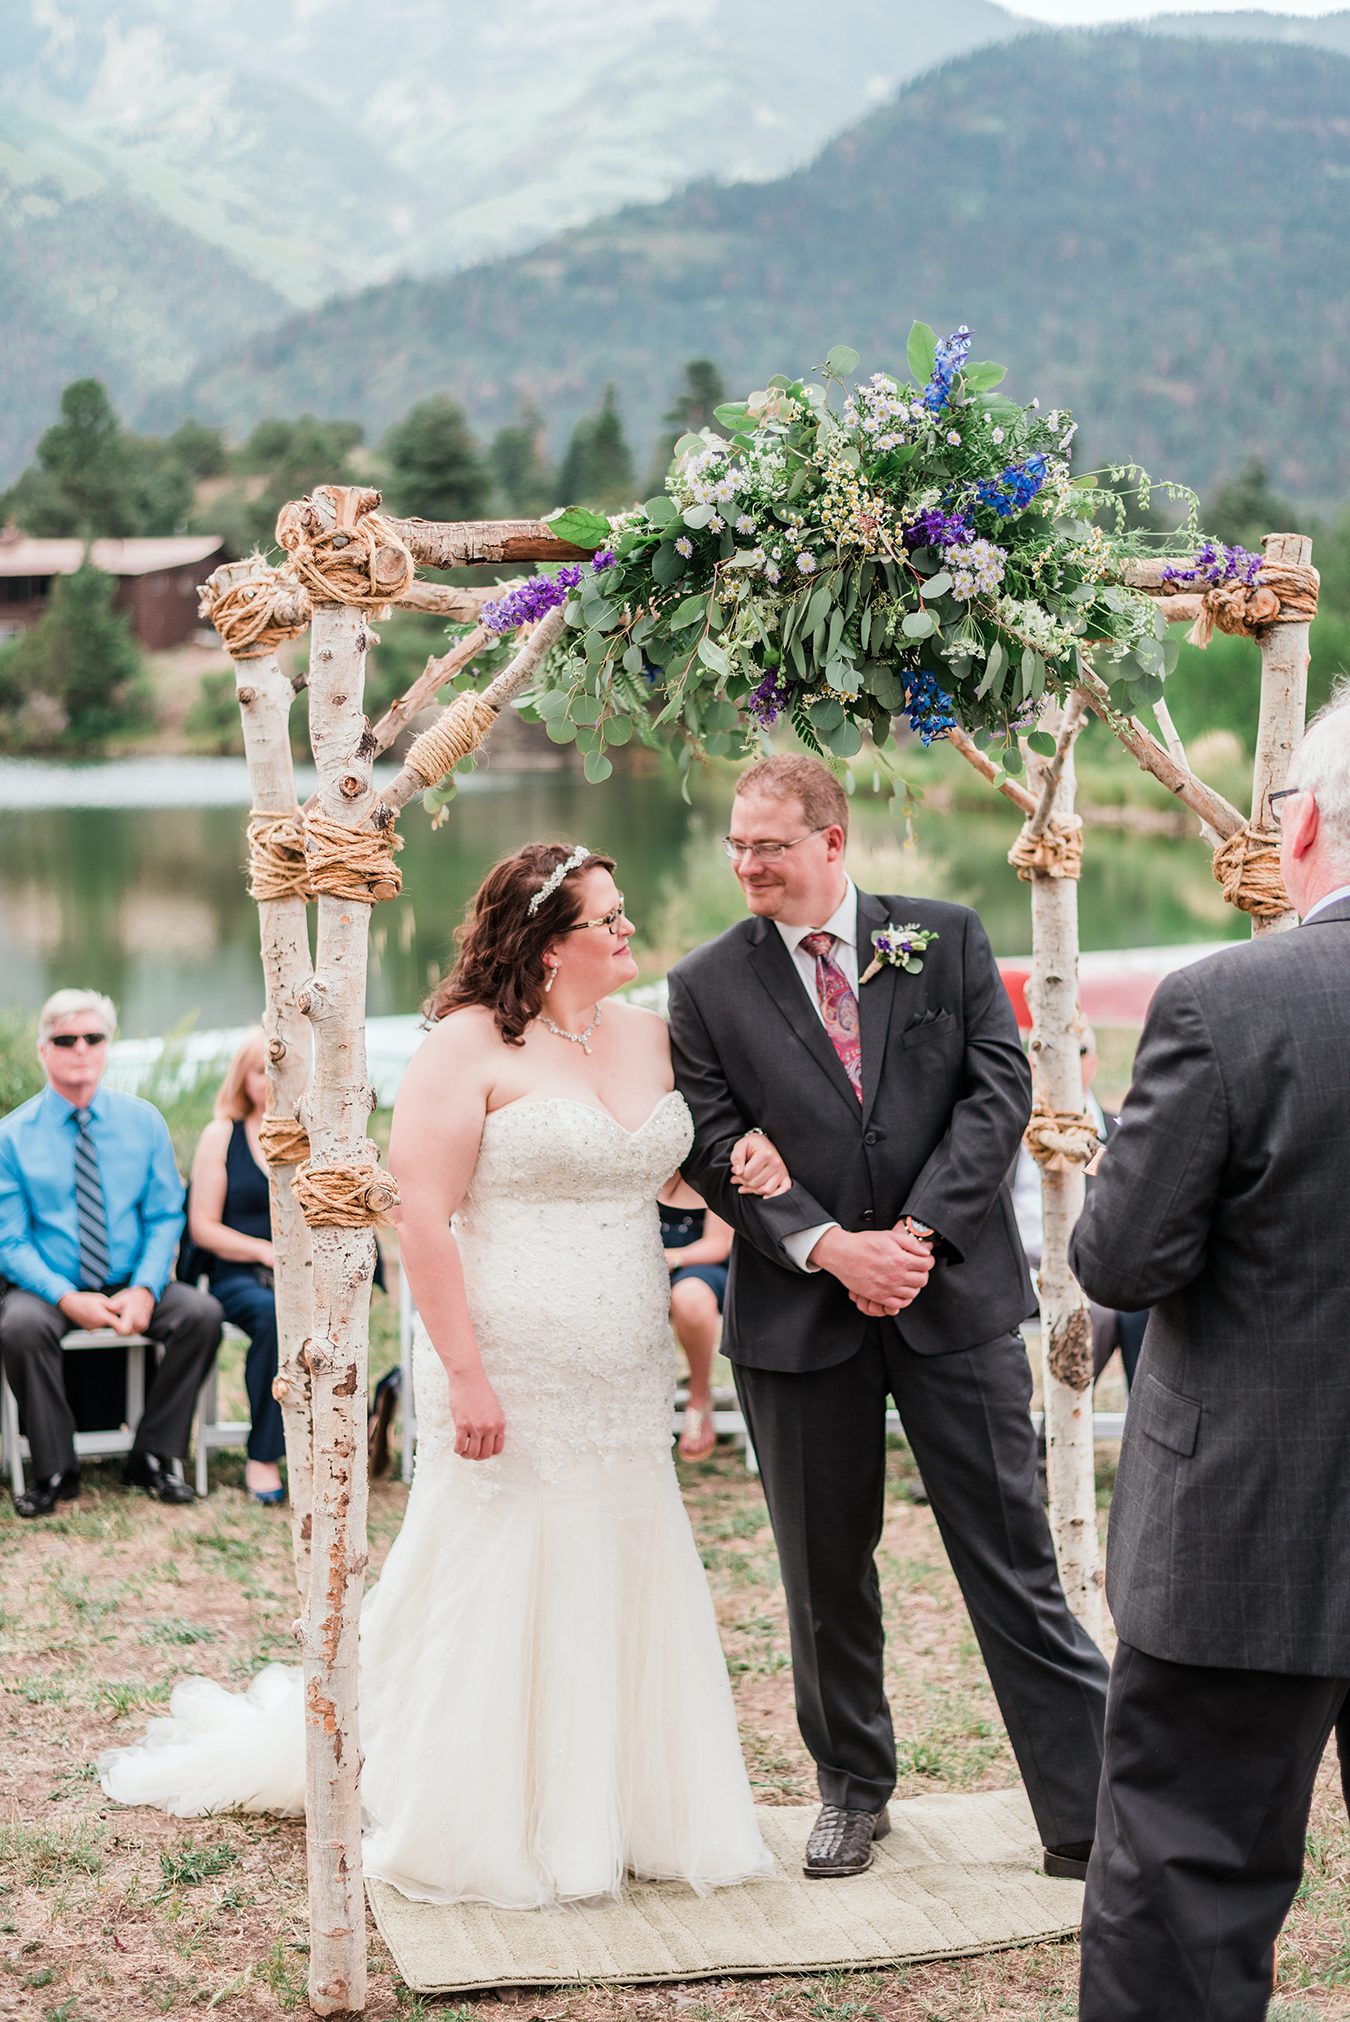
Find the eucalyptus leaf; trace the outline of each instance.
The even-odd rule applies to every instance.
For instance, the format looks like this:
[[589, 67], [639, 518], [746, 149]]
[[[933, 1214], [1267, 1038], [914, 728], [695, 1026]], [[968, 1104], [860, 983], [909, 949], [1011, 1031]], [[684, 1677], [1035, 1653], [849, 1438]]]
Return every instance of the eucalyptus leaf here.
[[694, 594], [683, 599], [670, 614], [668, 622], [672, 630], [682, 630], [696, 623], [702, 624], [708, 615], [709, 599], [708, 594]]
[[923, 388], [931, 378], [936, 360], [936, 334], [930, 326], [917, 320], [911, 326], [907, 343], [907, 357], [908, 369], [916, 387]]
[[584, 775], [591, 784], [600, 784], [612, 775], [613, 769], [612, 761], [600, 751], [593, 751], [586, 754], [584, 761]]
[[859, 363], [859, 353], [849, 345], [836, 345], [826, 354], [825, 367], [832, 375], [843, 380], [856, 371]]
[[828, 685], [832, 690], [851, 697], [857, 694], [859, 686], [859, 678], [858, 671], [852, 662], [841, 658], [829, 660], [825, 670], [825, 678]]
[[943, 569], [932, 575], [924, 585], [924, 594], [926, 598], [937, 598], [951, 591], [953, 579], [947, 570]]
[[571, 744], [576, 738], [576, 726], [565, 716], [546, 721], [547, 736], [557, 744]]
[[723, 647], [710, 637], [704, 637], [699, 640], [697, 650], [697, 658], [715, 673], [724, 676], [728, 674], [730, 669], [728, 657]]
[[930, 636], [937, 628], [936, 621], [931, 613], [923, 609], [906, 613], [902, 620], [901, 630], [906, 637], [913, 639], [921, 639]]
[[606, 742], [613, 746], [620, 746], [629, 742], [633, 733], [633, 723], [627, 716], [615, 715], [604, 720], [604, 731]]
[[660, 586], [671, 586], [684, 575], [686, 566], [684, 558], [677, 551], [673, 542], [663, 541], [657, 549], [653, 558], [651, 569], [653, 580]]
[[816, 700], [810, 705], [809, 712], [810, 721], [822, 735], [828, 737], [844, 720], [844, 711], [842, 705], [834, 698]]
[[1053, 758], [1057, 748], [1056, 738], [1047, 731], [1036, 730], [1029, 733], [1026, 740], [1028, 747], [1040, 757]]
[[641, 510], [646, 518], [659, 527], [664, 527], [674, 522], [678, 516], [678, 509], [672, 499], [666, 494], [661, 494], [645, 502]]
[[635, 644], [630, 644], [623, 654], [622, 665], [626, 671], [636, 676], [642, 675], [644, 668], [644, 659], [641, 648]]
[[727, 402], [714, 407], [714, 418], [721, 426], [738, 431], [751, 425], [753, 420], [748, 407], [745, 403]]
[[685, 509], [682, 515], [684, 524], [691, 529], [699, 529], [706, 527], [715, 514], [716, 508], [712, 503], [701, 503]]
[[847, 758], [856, 755], [861, 748], [862, 740], [861, 733], [856, 723], [846, 718], [841, 724], [826, 734], [826, 741], [832, 754], [838, 757]]

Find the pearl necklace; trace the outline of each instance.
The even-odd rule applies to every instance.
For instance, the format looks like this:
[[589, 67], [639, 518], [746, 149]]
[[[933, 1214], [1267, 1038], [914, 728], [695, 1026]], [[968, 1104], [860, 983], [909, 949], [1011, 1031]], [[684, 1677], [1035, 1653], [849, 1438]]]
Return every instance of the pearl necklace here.
[[540, 1013], [540, 1021], [552, 1033], [562, 1039], [580, 1045], [588, 1057], [591, 1053], [590, 1040], [600, 1023], [602, 1014], [602, 1005], [597, 1003], [593, 1020], [579, 1033], [573, 1032], [559, 1025], [545, 1014]]

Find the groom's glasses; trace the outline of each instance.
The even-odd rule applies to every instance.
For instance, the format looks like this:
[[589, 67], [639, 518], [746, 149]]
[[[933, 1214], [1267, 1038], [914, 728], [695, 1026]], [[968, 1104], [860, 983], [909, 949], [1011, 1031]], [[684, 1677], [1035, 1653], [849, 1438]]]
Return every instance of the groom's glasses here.
[[787, 851], [815, 835], [823, 832], [827, 824], [788, 841], [772, 840], [742, 841], [730, 836], [723, 838], [723, 849], [727, 859], [734, 864], [752, 854], [761, 864], [770, 865], [779, 861]]

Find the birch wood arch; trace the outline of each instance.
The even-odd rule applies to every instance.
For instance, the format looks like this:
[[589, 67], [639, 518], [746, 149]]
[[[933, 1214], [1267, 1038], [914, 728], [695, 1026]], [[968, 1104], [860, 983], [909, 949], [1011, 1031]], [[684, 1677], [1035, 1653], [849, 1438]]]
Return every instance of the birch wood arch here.
[[[481, 693], [456, 696], [411, 748], [394, 781], [377, 791], [373, 762], [489, 642], [476, 614], [500, 584], [468, 590], [416, 581], [416, 570], [584, 560], [589, 552], [557, 540], [542, 520], [442, 523], [381, 515], [370, 537], [359, 531], [381, 499], [362, 487], [324, 487], [283, 509], [280, 525], [304, 530], [303, 576], [255, 557], [216, 570], [201, 601], [233, 660], [251, 792], [254, 871], [264, 981], [269, 1123], [266, 1142], [275, 1237], [280, 1369], [274, 1386], [284, 1417], [306, 1714], [306, 1819], [310, 1914], [309, 2006], [317, 2014], [361, 2013], [366, 2003], [366, 1928], [361, 1853], [358, 1621], [367, 1554], [365, 1442], [369, 1292], [375, 1253], [373, 1226], [397, 1196], [365, 1135], [373, 1099], [365, 1058], [365, 992], [370, 913], [398, 879], [333, 883], [315, 897], [296, 860], [320, 831], [330, 852], [350, 834], [354, 860], [390, 831], [401, 809], [489, 734], [497, 714], [528, 685], [564, 623], [556, 608], [523, 637], [513, 660]], [[1114, 709], [1095, 674], [1041, 719], [1057, 736], [1052, 758], [1026, 753], [1030, 789], [1004, 776], [961, 730], [949, 741], [1024, 817], [1011, 857], [1032, 894], [1031, 1055], [1036, 1104], [1032, 1148], [1041, 1164], [1045, 1214], [1040, 1296], [1052, 1534], [1069, 1605], [1099, 1643], [1104, 1629], [1093, 1470], [1091, 1331], [1086, 1303], [1067, 1265], [1068, 1236], [1082, 1203], [1087, 1145], [1079, 1054], [1077, 870], [1082, 828], [1075, 810], [1074, 744], [1089, 710], [1196, 816], [1211, 848], [1239, 839], [1242, 864], [1269, 844], [1268, 794], [1282, 784], [1305, 718], [1309, 626], [1318, 592], [1307, 538], [1273, 533], [1262, 544], [1278, 591], [1249, 608], [1216, 614], [1202, 594], [1174, 591], [1161, 560], [1130, 568], [1128, 583], [1159, 599], [1172, 623], [1220, 622], [1259, 639], [1263, 681], [1249, 818], [1193, 773], [1163, 703], [1155, 711], [1163, 737]], [[385, 583], [396, 606], [438, 613], [474, 625], [372, 725], [362, 706], [371, 617]], [[278, 648], [310, 628], [309, 710], [318, 789], [305, 809], [297, 803], [288, 724], [296, 687], [282, 669]], [[1276, 931], [1295, 923], [1286, 906], [1255, 909], [1252, 933]], [[307, 1169], [328, 1176], [323, 1186], [293, 1184]], [[366, 566], [341, 565], [350, 541]]]

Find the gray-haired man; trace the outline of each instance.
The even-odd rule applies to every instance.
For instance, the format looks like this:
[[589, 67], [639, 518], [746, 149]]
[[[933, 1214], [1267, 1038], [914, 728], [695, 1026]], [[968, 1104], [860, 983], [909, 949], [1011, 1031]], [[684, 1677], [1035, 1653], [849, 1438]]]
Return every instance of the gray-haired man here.
[[71, 1329], [111, 1329], [121, 1336], [148, 1334], [162, 1352], [148, 1382], [148, 1399], [124, 1477], [167, 1504], [194, 1500], [182, 1475], [196, 1395], [218, 1348], [223, 1316], [217, 1300], [172, 1279], [183, 1225], [183, 1187], [164, 1120], [148, 1101], [100, 1087], [117, 1018], [111, 1000], [92, 991], [65, 990], [50, 998], [40, 1014], [38, 1048], [48, 1087], [0, 1121], [0, 1279], [8, 1281], [0, 1311], [0, 1356], [30, 1442], [34, 1480], [15, 1505], [20, 1517], [42, 1516], [80, 1491], [74, 1443], [75, 1417], [68, 1397], [61, 1342]]
[[1110, 1523], [1106, 1586], [1120, 1639], [1108, 1697], [1105, 1762], [1083, 1925], [1081, 2014], [1085, 2022], [1254, 2022], [1268, 2011], [1275, 1937], [1299, 1882], [1314, 1776], [1350, 1689], [1350, 1374], [1345, 1341], [1350, 1282], [1346, 1203], [1350, 1158], [1350, 701], [1313, 721], [1275, 804], [1285, 885], [1303, 920], [1300, 928], [1220, 953], [1168, 977], [1154, 998], [1137, 1058], [1134, 1084], [1072, 1240], [1071, 1261], [1086, 1292], [1106, 1306], [1152, 1309], [1129, 1411]]

